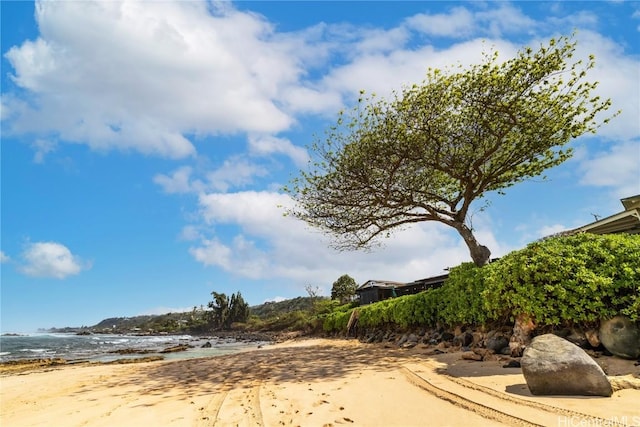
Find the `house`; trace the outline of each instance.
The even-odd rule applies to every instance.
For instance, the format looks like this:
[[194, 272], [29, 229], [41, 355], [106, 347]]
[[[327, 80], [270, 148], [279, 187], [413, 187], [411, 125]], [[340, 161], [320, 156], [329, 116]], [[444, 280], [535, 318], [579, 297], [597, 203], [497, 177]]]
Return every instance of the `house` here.
[[405, 283], [383, 280], [369, 280], [356, 289], [356, 293], [359, 299], [359, 304], [362, 305], [368, 304], [390, 298], [398, 296], [397, 289], [405, 285]]
[[597, 234], [613, 234], [617, 233], [640, 234], [640, 195], [636, 195], [631, 197], [620, 199], [625, 211], [618, 213], [596, 221], [578, 228], [571, 230], [571, 234], [583, 232], [587, 232]]
[[394, 297], [413, 294], [430, 289], [439, 287], [443, 285], [448, 276], [448, 273], [406, 283], [383, 280], [369, 280], [355, 290], [358, 296], [360, 305], [364, 305]]

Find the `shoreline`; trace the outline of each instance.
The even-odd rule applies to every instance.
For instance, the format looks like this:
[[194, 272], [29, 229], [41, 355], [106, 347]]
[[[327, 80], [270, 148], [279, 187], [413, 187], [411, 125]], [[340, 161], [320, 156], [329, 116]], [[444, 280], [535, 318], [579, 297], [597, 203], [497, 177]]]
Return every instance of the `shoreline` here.
[[[427, 348], [400, 349], [362, 343], [354, 339], [339, 339], [306, 338], [277, 343], [239, 353], [205, 358], [161, 361], [120, 365], [71, 365], [39, 369], [0, 377], [0, 424], [20, 426], [49, 425], [114, 425], [203, 426], [207, 425], [274, 426], [280, 425], [325, 426], [352, 425], [356, 426], [501, 425], [640, 425], [640, 390], [617, 390], [611, 398], [575, 396], [531, 396], [519, 368], [502, 368], [503, 361], [471, 361], [462, 359], [459, 352], [430, 355]], [[640, 374], [633, 362], [620, 359], [608, 364], [612, 374]]]

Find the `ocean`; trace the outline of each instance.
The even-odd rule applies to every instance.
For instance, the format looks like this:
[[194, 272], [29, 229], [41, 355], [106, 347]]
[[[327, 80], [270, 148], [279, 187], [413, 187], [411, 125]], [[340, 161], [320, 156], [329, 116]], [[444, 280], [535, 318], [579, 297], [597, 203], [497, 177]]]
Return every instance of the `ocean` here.
[[[108, 362], [119, 359], [140, 358], [159, 355], [167, 359], [181, 359], [216, 356], [238, 352], [265, 344], [264, 342], [241, 342], [230, 338], [204, 337], [195, 337], [188, 335], [173, 335], [151, 336], [97, 334], [87, 335], [82, 335], [59, 333], [35, 333], [31, 334], [5, 335], [0, 336], [0, 363], [14, 360], [62, 358], [69, 362], [91, 361], [96, 362]], [[175, 352], [162, 354], [161, 351], [177, 345], [188, 345], [192, 347], [185, 351]], [[145, 354], [120, 354], [114, 352], [127, 349], [142, 350]], [[203, 347], [206, 343], [210, 343], [212, 347]]]

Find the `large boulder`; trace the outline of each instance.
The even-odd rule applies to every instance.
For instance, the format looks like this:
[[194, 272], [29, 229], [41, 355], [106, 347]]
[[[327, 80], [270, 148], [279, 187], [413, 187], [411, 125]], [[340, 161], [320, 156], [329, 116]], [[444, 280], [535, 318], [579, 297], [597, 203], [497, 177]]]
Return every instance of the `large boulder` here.
[[546, 334], [534, 338], [524, 351], [521, 361], [522, 370], [529, 389], [533, 395], [571, 395], [594, 396], [611, 396], [613, 391], [610, 383], [600, 366], [583, 350], [574, 344], [562, 338], [552, 334]]
[[636, 359], [640, 357], [640, 326], [625, 316], [616, 316], [609, 320], [602, 322], [599, 331], [599, 336], [601, 344], [612, 354], [623, 358], [632, 359]]

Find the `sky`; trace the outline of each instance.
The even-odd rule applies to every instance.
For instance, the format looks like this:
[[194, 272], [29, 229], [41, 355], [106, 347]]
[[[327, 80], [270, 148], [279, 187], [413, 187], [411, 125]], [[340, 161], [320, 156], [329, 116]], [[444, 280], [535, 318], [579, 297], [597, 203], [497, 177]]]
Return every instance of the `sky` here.
[[538, 178], [510, 187], [504, 195], [486, 194], [487, 209], [473, 211], [472, 224], [479, 240], [498, 257], [551, 233], [580, 226], [622, 210], [620, 198], [640, 194], [640, 2], [561, 2], [380, 2], [337, 2], [97, 1], [1, 1], [1, 10], [1, 330], [5, 332], [32, 331], [38, 328], [93, 325], [105, 318], [184, 311], [207, 304], [213, 292], [240, 293], [250, 305], [307, 295], [307, 286], [329, 296], [332, 282], [347, 273], [360, 284], [370, 279], [409, 281], [436, 275], [471, 258], [457, 232], [433, 221], [398, 231], [370, 251], [338, 252], [330, 248], [330, 238], [283, 212], [294, 203], [282, 189], [311, 159], [309, 145], [336, 121], [339, 110], [353, 107], [361, 89], [385, 98], [406, 85], [422, 82], [428, 67], [443, 68], [480, 62], [483, 50], [494, 49], [504, 61], [526, 46], [537, 47], [551, 38], [576, 32], [578, 58], [595, 54], [596, 66], [587, 77], [600, 82], [596, 92], [622, 113], [595, 134], [573, 139], [574, 157]]

